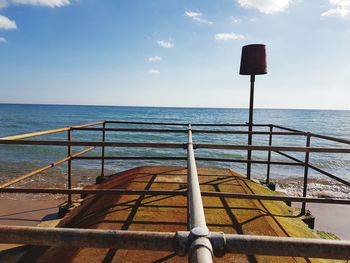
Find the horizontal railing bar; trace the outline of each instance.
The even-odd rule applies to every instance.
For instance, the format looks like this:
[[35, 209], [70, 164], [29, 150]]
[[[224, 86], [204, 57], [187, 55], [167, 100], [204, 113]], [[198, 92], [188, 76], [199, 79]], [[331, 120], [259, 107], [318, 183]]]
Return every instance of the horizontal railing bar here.
[[[195, 126], [203, 126], [201, 127], [208, 126], [214, 126], [221, 127], [225, 126], [230, 127], [245, 127], [249, 125], [247, 123], [239, 124], [231, 123], [233, 124], [228, 124], [222, 123], [224, 124], [206, 123], [195, 123], [190, 125]], [[253, 124], [253, 126], [260, 127], [267, 127], [271, 124]]]
[[296, 166], [300, 166], [302, 165], [298, 163], [284, 162], [273, 161], [267, 162], [269, 161], [253, 160], [242, 160], [228, 159], [212, 158], [196, 157], [196, 160], [201, 161], [212, 161], [223, 162], [242, 163], [247, 163], [262, 164], [266, 164], [270, 163], [272, 165], [287, 165]]
[[[136, 132], [165, 133], [187, 133], [187, 130], [173, 129], [153, 129], [131, 128], [72, 128], [72, 130], [91, 131], [105, 131], [126, 132]], [[201, 133], [222, 134], [239, 134], [246, 135], [244, 134], [266, 135], [270, 135], [268, 134], [277, 135], [304, 135], [307, 133], [299, 132], [272, 132], [255, 131], [251, 132], [247, 131], [240, 131], [218, 130], [192, 130], [193, 133]]]
[[[47, 141], [39, 140], [0, 140], [0, 144], [11, 145], [40, 145], [63, 146], [94, 146], [99, 147], [103, 146], [108, 147], [122, 147], [145, 148], [186, 148], [187, 144], [175, 143], [142, 143], [120, 142], [108, 142], [86, 141], [67, 141], [45, 140]], [[194, 148], [211, 149], [243, 150], [270, 151], [279, 151], [302, 152], [308, 152], [331, 153], [350, 153], [350, 148], [333, 148], [311, 147], [294, 147], [272, 146], [245, 145], [203, 144], [194, 144]]]
[[[318, 138], [332, 141], [346, 144], [350, 144], [350, 140], [339, 138], [338, 138], [331, 136], [322, 135], [315, 133], [310, 132], [309, 134], [313, 137], [314, 137]], [[293, 132], [299, 132], [303, 133], [302, 131], [295, 129], [289, 128], [282, 126], [277, 125], [273, 125], [273, 127], [281, 129], [286, 130]], [[304, 132], [305, 133], [304, 135], [308, 134], [306, 133], [308, 132]]]
[[185, 148], [187, 144], [177, 143], [147, 143], [119, 142], [111, 142], [89, 141], [71, 141], [49, 140], [0, 140], [0, 144], [19, 145], [39, 145], [62, 146], [93, 146], [100, 147], [104, 146], [105, 147], [123, 147], [144, 148]]
[[[332, 174], [323, 170], [323, 169], [318, 168], [315, 166], [309, 163], [308, 166], [310, 168], [316, 171], [333, 179], [339, 182], [344, 184], [345, 185], [350, 187], [350, 182], [347, 181]], [[303, 161], [289, 155], [285, 153], [283, 153], [279, 151], [274, 151], [277, 153], [288, 158], [297, 162], [303, 165], [305, 165], [305, 163]]]
[[320, 135], [321, 134], [310, 133], [311, 136], [314, 137], [318, 138], [332, 141], [340, 143], [349, 144], [350, 144], [350, 140], [342, 139], [343, 138], [338, 138], [330, 136]]
[[261, 255], [282, 256], [301, 257], [316, 258], [339, 259], [347, 260], [350, 256], [350, 241], [303, 238], [279, 237], [245, 235], [225, 234], [226, 246], [226, 253], [240, 253], [250, 255]]
[[350, 186], [350, 182], [344, 180], [334, 175], [319, 168], [318, 168], [315, 166], [311, 164], [307, 165], [312, 169], [318, 172], [331, 178], [348, 186], [349, 188]]
[[16, 178], [0, 185], [0, 188], [4, 188], [12, 185], [36, 175], [45, 171], [56, 166], [76, 157], [77, 157], [92, 150], [96, 148], [97, 147], [91, 147], [89, 148], [74, 154], [69, 157], [69, 156], [57, 161], [53, 163], [42, 167], [31, 172]]
[[151, 122], [133, 121], [112, 121], [106, 120], [105, 123], [108, 124], [108, 123], [113, 124], [132, 124], [149, 125], [158, 125], [175, 126], [186, 126], [189, 124], [187, 123], [183, 123], [165, 122]]
[[187, 160], [187, 158], [185, 157], [172, 157], [154, 156], [107, 156], [103, 157], [99, 156], [86, 156], [82, 157], [77, 157], [73, 159], [80, 160], [102, 160], [100, 159], [109, 160]]
[[103, 121], [99, 121], [97, 122], [91, 123], [75, 126], [70, 127], [66, 127], [55, 129], [43, 131], [36, 132], [24, 134], [17, 135], [4, 137], [0, 138], [0, 140], [16, 140], [34, 137], [46, 135], [53, 134], [70, 130], [72, 128], [80, 128], [102, 124], [105, 122]]
[[272, 124], [273, 127], [280, 129], [289, 131], [294, 132], [303, 132], [303, 131], [295, 129], [282, 126], [278, 125], [276, 125]]
[[160, 133], [187, 133], [187, 130], [173, 129], [151, 129], [133, 128], [75, 128], [72, 130], [91, 131], [104, 131], [109, 132], [107, 131], [124, 132], [141, 132]]
[[85, 195], [92, 194], [104, 194], [127, 195], [166, 195], [185, 196], [187, 193], [187, 191], [179, 190], [178, 191], [174, 190], [142, 190], [120, 189], [76, 189], [54, 188], [40, 188], [42, 189], [36, 188], [0, 188], [0, 193], [23, 193], [36, 194], [40, 193], [45, 194], [81, 194]]
[[[27, 227], [22, 226], [0, 226], [0, 243], [7, 243], [59, 247], [80, 247], [101, 248], [118, 249], [139, 250], [160, 251], [175, 252], [180, 250], [180, 245], [189, 243], [190, 233], [185, 231], [176, 233], [166, 232], [154, 232], [123, 230], [102, 230], [70, 228]], [[288, 256], [293, 257], [325, 258], [332, 259], [342, 259], [347, 260], [350, 255], [350, 241], [342, 240], [333, 240], [302, 238], [280, 237], [248, 235], [224, 234], [213, 232], [209, 239], [213, 239], [217, 236], [225, 240], [224, 245], [222, 248], [224, 253], [233, 253], [255, 255]]]
[[245, 131], [238, 131], [220, 130], [195, 130], [195, 129], [191, 131], [194, 133], [205, 133], [224, 134], [239, 134], [244, 135], [248, 134], [259, 135], [271, 135], [269, 134], [276, 135], [294, 135], [298, 136], [300, 135], [304, 135], [307, 133], [301, 132], [278, 132], [260, 131], [251, 131], [253, 132]]
[[267, 195], [245, 194], [236, 193], [218, 192], [208, 192], [204, 191], [206, 192], [202, 192], [202, 196], [213, 197], [222, 197], [229, 198], [242, 199], [255, 200], [278, 201], [301, 202], [311, 203], [328, 204], [335, 204], [350, 205], [350, 199], [344, 199], [322, 198], [303, 197], [283, 196], [279, 196]]
[[[161, 195], [186, 196], [187, 190], [141, 190], [119, 189], [72, 189], [58, 188], [54, 189], [20, 188], [1, 188], [0, 193], [8, 193], [45, 194], [77, 194], [90, 195], [88, 194], [97, 195], [113, 194], [116, 195], [154, 195], [152, 196]], [[317, 198], [307, 197], [279, 196], [265, 195], [261, 195], [238, 193], [214, 192], [202, 191], [201, 194], [202, 196], [211, 197], [218, 197], [231, 198], [253, 200], [279, 201], [302, 202], [312, 203], [327, 204], [335, 204], [350, 205], [350, 200], [348, 199]]]
[[[107, 120], [106, 123], [117, 124], [137, 124], [152, 125], [156, 125], [175, 126], [188, 126], [188, 123], [184, 123], [164, 122], [155, 122], [127, 121], [111, 121]], [[244, 127], [248, 125], [249, 124], [244, 123], [240, 124], [230, 123], [216, 123], [218, 124], [212, 123], [191, 123], [192, 126], [215, 126], [220, 127], [224, 126], [233, 127]], [[267, 127], [271, 125], [272, 124], [253, 124], [253, 126], [260, 127]]]
[[[184, 157], [174, 157], [152, 156], [147, 156], [149, 157], [143, 156], [107, 156], [103, 157], [99, 156], [85, 156], [81, 157], [77, 157], [73, 159], [80, 160], [99, 160], [103, 159], [108, 160], [185, 160], [188, 158]], [[201, 161], [210, 161], [223, 162], [244, 163], [266, 164], [268, 164], [269, 163], [273, 165], [285, 165], [298, 166], [302, 166], [303, 164], [288, 162], [279, 162], [275, 161], [267, 162], [269, 161], [251, 160], [252, 161], [246, 160], [227, 159], [219, 158], [212, 158], [200, 157], [196, 157], [196, 160]]]
[[34, 245], [44, 246], [65, 247], [80, 247], [103, 248], [117, 249], [140, 250], [163, 251], [171, 252], [176, 251], [176, 234], [167, 232], [156, 232], [112, 230], [102, 230], [63, 228], [29, 227], [17, 226], [0, 226], [0, 243], [10, 243]]
[[350, 153], [350, 148], [335, 148], [329, 147], [331, 148], [313, 147], [298, 147], [276, 146], [269, 146], [247, 145], [233, 145], [225, 144], [227, 145], [221, 144], [194, 144], [195, 148], [200, 149], [217, 149], [238, 150], [245, 150], [266, 151], [280, 151], [301, 152], [309, 152], [330, 153]]

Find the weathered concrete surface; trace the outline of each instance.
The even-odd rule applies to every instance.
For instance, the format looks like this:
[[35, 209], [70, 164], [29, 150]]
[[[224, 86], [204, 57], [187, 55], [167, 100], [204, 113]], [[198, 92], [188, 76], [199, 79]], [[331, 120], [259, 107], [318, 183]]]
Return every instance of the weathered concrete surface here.
[[[81, 206], [75, 209], [64, 218], [58, 226], [63, 227], [102, 229], [141, 230], [150, 231], [178, 231], [187, 229], [187, 201], [185, 197], [179, 196], [160, 196], [156, 197], [144, 196], [120, 196], [107, 195], [103, 196], [90, 196], [85, 198]], [[318, 237], [316, 233], [308, 228], [300, 219], [296, 212], [282, 202], [262, 201], [223, 198], [203, 197], [208, 227], [212, 231], [221, 231], [227, 233], [298, 237]], [[187, 258], [182, 258], [170, 253], [157, 252], [99, 249], [34, 247], [22, 256], [18, 262], [187, 262]], [[94, 187], [101, 188], [117, 188], [167, 190], [178, 190], [186, 187], [186, 180], [187, 169], [180, 167], [139, 167], [110, 177], [109, 181]], [[228, 169], [200, 168], [198, 170], [202, 191], [209, 191], [266, 194], [277, 194], [258, 184], [247, 180], [238, 174]], [[214, 262], [309, 262], [308, 259], [236, 255], [231, 254], [221, 258], [216, 258]]]

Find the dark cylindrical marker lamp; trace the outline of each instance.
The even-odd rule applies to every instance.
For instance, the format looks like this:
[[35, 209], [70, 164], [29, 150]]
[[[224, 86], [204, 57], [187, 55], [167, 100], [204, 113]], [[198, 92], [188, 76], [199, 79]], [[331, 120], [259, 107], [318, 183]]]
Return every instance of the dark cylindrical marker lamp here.
[[[262, 44], [254, 44], [250, 45], [243, 46], [242, 50], [240, 70], [240, 75], [250, 75], [250, 83], [251, 81], [250, 90], [250, 98], [249, 115], [248, 130], [249, 128], [248, 141], [248, 145], [252, 145], [253, 118], [254, 98], [254, 91], [255, 75], [267, 74], [266, 51], [266, 46]], [[247, 168], [247, 178], [250, 179], [251, 177], [251, 152], [249, 149], [247, 159], [248, 159]]]

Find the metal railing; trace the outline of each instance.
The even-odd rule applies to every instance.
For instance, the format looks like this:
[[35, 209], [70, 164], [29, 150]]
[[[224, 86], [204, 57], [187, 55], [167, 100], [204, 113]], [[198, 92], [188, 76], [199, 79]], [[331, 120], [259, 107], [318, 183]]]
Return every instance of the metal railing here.
[[[203, 207], [202, 196], [278, 201], [302, 202], [302, 213], [306, 213], [306, 203], [321, 203], [350, 205], [350, 200], [344, 199], [307, 197], [307, 191], [309, 171], [311, 169], [343, 184], [350, 187], [349, 182], [317, 167], [309, 162], [311, 153], [350, 153], [350, 147], [311, 147], [311, 138], [317, 138], [343, 144], [350, 145], [349, 140], [306, 132], [272, 124], [253, 124], [252, 127], [267, 128], [267, 131], [255, 131], [247, 124], [201, 124], [145, 122], [101, 121], [88, 124], [26, 134], [0, 138], [0, 145], [39, 145], [67, 147], [67, 156], [62, 159], [4, 183], [0, 184], [0, 193], [31, 193], [66, 194], [68, 198], [67, 204], [71, 206], [73, 194], [155, 195], [176, 195], [187, 196], [188, 202], [188, 232], [167, 233], [130, 231], [110, 231], [79, 229], [59, 229], [29, 228], [0, 226], [0, 242], [23, 243], [37, 245], [65, 246], [67, 238], [74, 242], [74, 246], [83, 247], [98, 247], [174, 251], [181, 255], [188, 254], [191, 262], [212, 262], [213, 255], [221, 256], [227, 253], [237, 253], [267, 255], [313, 257], [341, 259], [348, 259], [350, 254], [350, 241], [320, 240], [232, 235], [210, 232], [207, 226]], [[101, 160], [101, 170], [96, 182], [102, 182], [105, 176], [105, 160], [187, 160], [187, 171], [188, 189], [172, 191], [162, 190], [102, 189], [72, 189], [72, 164], [73, 160]], [[244, 163], [250, 168], [252, 164], [267, 164], [265, 183], [270, 183], [271, 173], [271, 165], [299, 166], [304, 168], [302, 197], [284, 196], [277, 196], [201, 191], [197, 171], [196, 160], [211, 162]], [[41, 173], [67, 161], [67, 189], [57, 188], [53, 189], [17, 188], [8, 188], [12, 185]], [[106, 141], [106, 132], [149, 133], [180, 133], [189, 135], [187, 142], [178, 143], [146, 142], [128, 142]], [[192, 134], [247, 135], [252, 142], [254, 136], [268, 136], [268, 145], [206, 144], [193, 142]], [[181, 156], [106, 156], [105, 147], [187, 149], [187, 157]], [[248, 155], [246, 160], [237, 159], [198, 157], [194, 154], [196, 149], [213, 149], [246, 151]], [[273, 146], [273, 136], [301, 136], [306, 138], [305, 147], [295, 146]], [[80, 141], [73, 139], [72, 134], [76, 131], [93, 131], [102, 133], [101, 141]], [[53, 134], [67, 132], [67, 140], [28, 140], [29, 138]], [[251, 159], [253, 150], [267, 152], [267, 161]], [[182, 129], [167, 128], [134, 128], [133, 125], [183, 127]], [[101, 156], [83, 156], [88, 152], [101, 147]], [[279, 154], [290, 161], [272, 161], [272, 153]], [[290, 156], [289, 152], [302, 153], [306, 154], [304, 160]], [[235, 127], [248, 128], [248, 130], [222, 130], [226, 127]], [[112, 124], [120, 124], [130, 126], [126, 128], [106, 127]], [[73, 147], [88, 147], [78, 152], [73, 153]], [[220, 127], [220, 129], [198, 129], [194, 127]], [[92, 242], [85, 237], [95, 235]], [[53, 238], [39, 238], [43, 235]], [[246, 179], [252, 179], [250, 173]], [[49, 235], [52, 231], [56, 235]], [[67, 243], [72, 246], [72, 242]]]

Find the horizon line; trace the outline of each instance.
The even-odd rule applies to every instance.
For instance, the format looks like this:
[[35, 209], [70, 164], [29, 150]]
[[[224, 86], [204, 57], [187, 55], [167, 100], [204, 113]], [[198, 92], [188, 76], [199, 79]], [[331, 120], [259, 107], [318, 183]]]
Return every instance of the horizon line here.
[[[76, 106], [99, 107], [119, 107], [152, 108], [163, 108], [196, 109], [249, 109], [249, 107], [222, 107], [200, 106], [168, 106], [146, 105], [119, 105], [97, 104], [71, 104], [49, 103], [20, 103], [4, 102], [0, 102], [0, 105], [31, 105], [54, 106]], [[350, 109], [325, 108], [288, 108], [258, 107], [254, 107], [254, 109], [261, 110], [318, 110], [341, 111], [350, 111]]]

